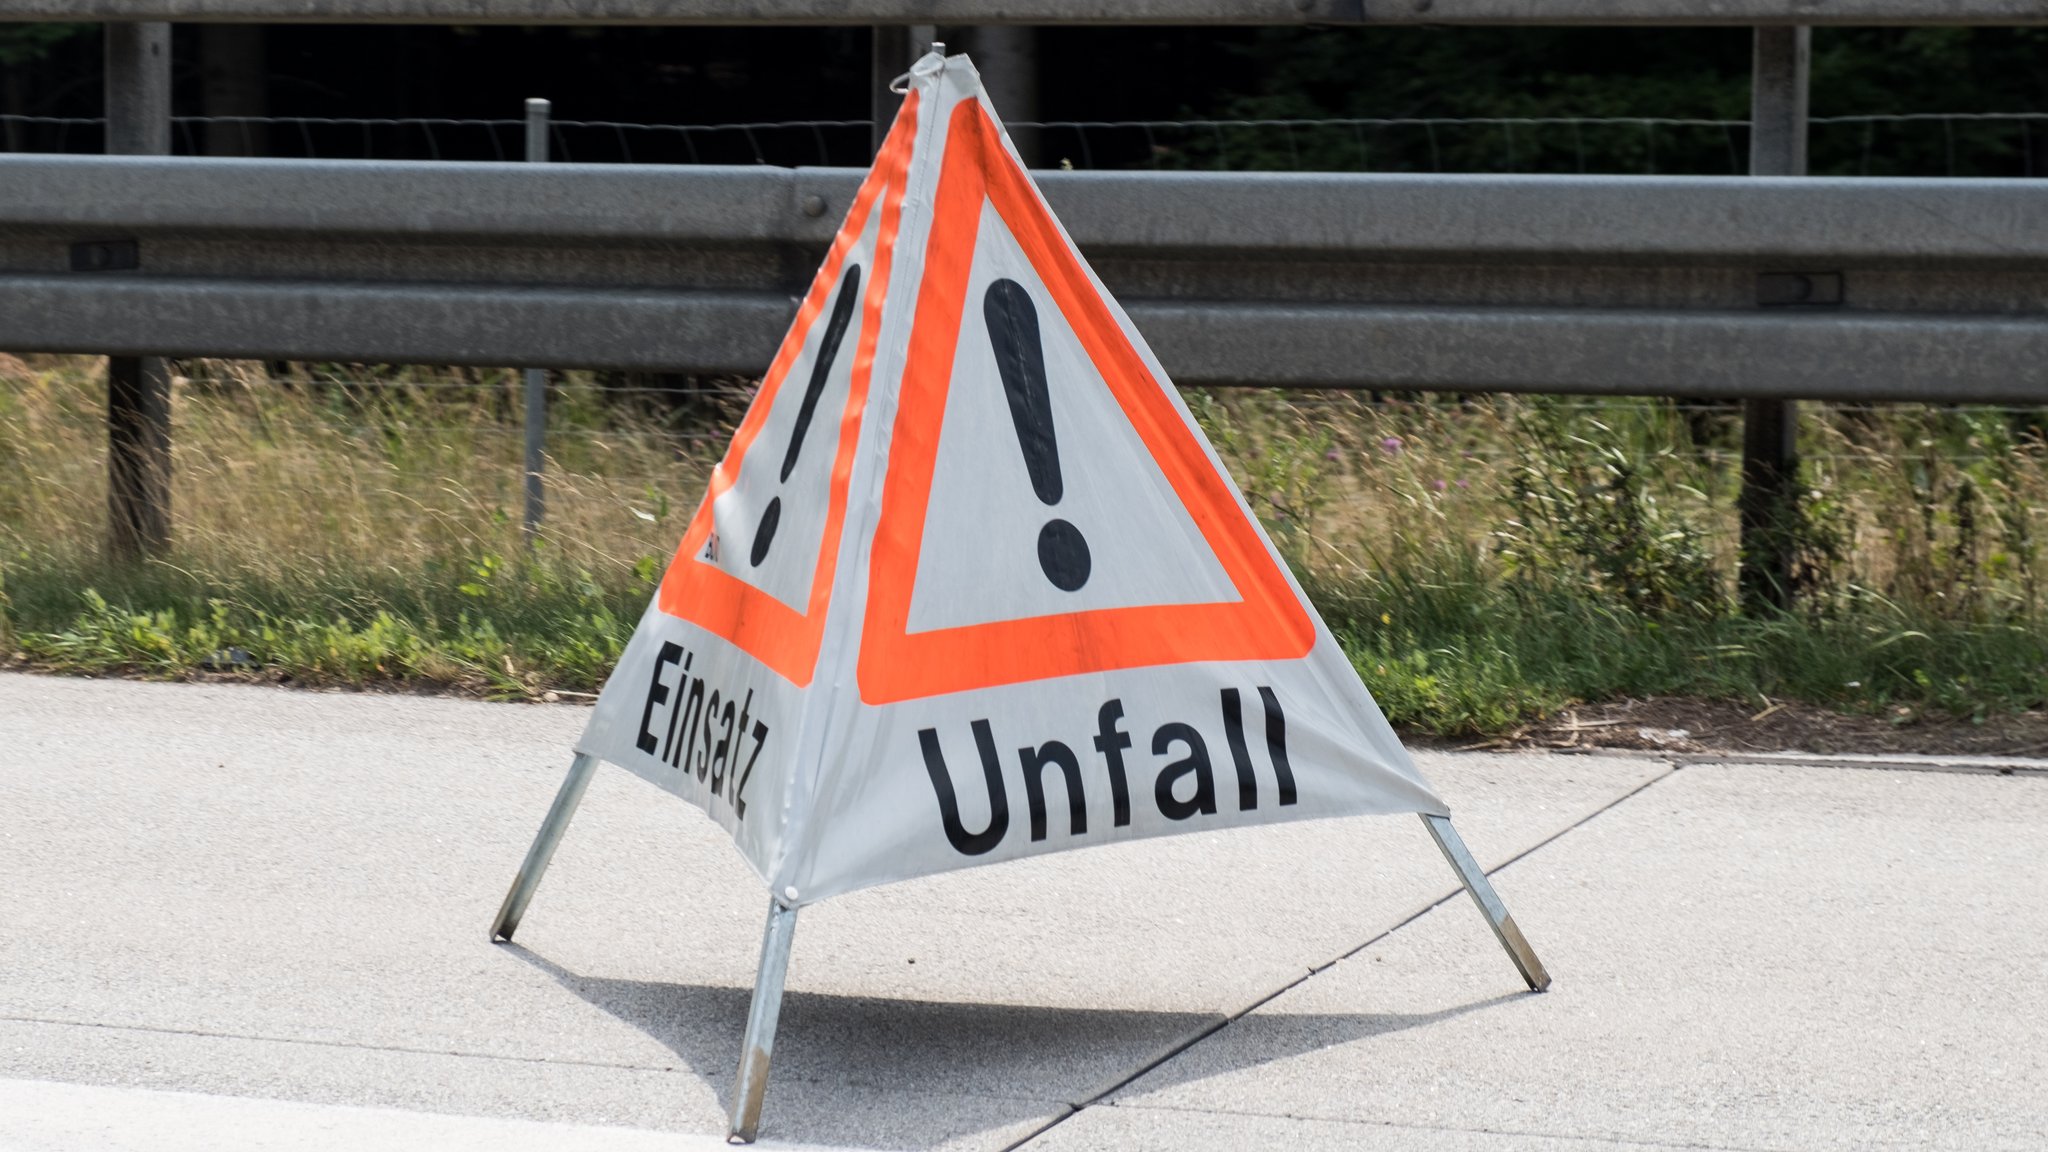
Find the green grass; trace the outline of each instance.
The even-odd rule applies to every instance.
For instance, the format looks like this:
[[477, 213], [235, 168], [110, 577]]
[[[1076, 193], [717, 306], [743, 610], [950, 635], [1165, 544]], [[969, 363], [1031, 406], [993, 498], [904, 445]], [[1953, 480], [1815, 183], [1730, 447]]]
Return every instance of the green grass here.
[[621, 651], [653, 586], [645, 580], [612, 580], [606, 585], [547, 563], [506, 564], [489, 559], [470, 565], [431, 563], [412, 572], [388, 571], [339, 577], [317, 588], [263, 581], [204, 578], [168, 565], [13, 568], [1, 601], [18, 660], [40, 668], [71, 672], [180, 676], [195, 671], [280, 675], [311, 684], [439, 687], [501, 698], [539, 697], [551, 691], [595, 692]]
[[[1799, 611], [1743, 615], [1732, 602], [1734, 465], [1730, 419], [1649, 402], [1562, 402], [1492, 399], [1381, 404], [1360, 396], [1195, 393], [1195, 411], [1389, 717], [1407, 731], [1447, 736], [1497, 735], [1580, 703], [1649, 695], [1806, 702], [1851, 712], [1935, 711], [1965, 718], [2042, 707], [2048, 700], [2048, 630], [2036, 590], [2035, 525], [2048, 495], [2048, 453], [2023, 415], [1926, 409], [1808, 414]], [[654, 410], [577, 378], [566, 382], [550, 437], [550, 519], [539, 546], [528, 553], [515, 526], [518, 446], [499, 379], [383, 376], [271, 383], [249, 366], [211, 365], [177, 392], [174, 550], [165, 560], [124, 567], [102, 559], [104, 434], [94, 362], [0, 363], [0, 659], [56, 671], [174, 677], [206, 673], [346, 686], [446, 689], [507, 699], [596, 691], [623, 647], [693, 506], [731, 411]]]
[[[1855, 712], [1882, 712], [1901, 705], [1967, 716], [2042, 706], [2048, 634], [2022, 625], [1918, 620], [1885, 609], [1821, 620], [1799, 616], [1657, 620], [1590, 594], [1441, 577], [1310, 584], [1313, 597], [1390, 719], [1406, 730], [1442, 736], [1495, 735], [1581, 702], [1650, 694], [1803, 701]], [[15, 650], [34, 666], [59, 671], [175, 677], [204, 670], [350, 686], [432, 686], [503, 699], [597, 691], [653, 589], [638, 578], [602, 586], [584, 576], [564, 579], [546, 562], [464, 570], [430, 568], [316, 590], [203, 580], [172, 568], [11, 571], [4, 607]]]
[[1656, 619], [1593, 594], [1559, 587], [1522, 588], [1433, 580], [1394, 580], [1376, 588], [1318, 586], [1314, 597], [1383, 708], [1398, 726], [1437, 735], [1495, 735], [1583, 702], [1655, 695], [1680, 695], [1751, 702], [1795, 700], [1855, 713], [1885, 713], [1898, 706], [1972, 717], [2042, 706], [2048, 662], [2048, 633], [2035, 626], [1922, 619], [1879, 608], [1822, 619], [1802, 615]]

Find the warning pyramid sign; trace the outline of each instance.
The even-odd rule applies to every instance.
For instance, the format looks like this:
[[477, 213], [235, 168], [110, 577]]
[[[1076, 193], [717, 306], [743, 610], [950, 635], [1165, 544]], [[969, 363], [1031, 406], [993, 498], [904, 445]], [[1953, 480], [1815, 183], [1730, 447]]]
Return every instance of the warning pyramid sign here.
[[1136, 329], [1087, 266], [1020, 164], [969, 63], [936, 47], [910, 71], [904, 105], [577, 747], [577, 756], [494, 922], [493, 937], [510, 940], [598, 761], [617, 763], [700, 807], [727, 830], [771, 890], [770, 911], [730, 1116], [734, 1140], [755, 1137], [797, 908], [862, 887], [1011, 858], [1178, 832], [1362, 813], [1417, 812], [1533, 991], [1550, 979], [1344, 656], [1275, 552]]
[[578, 751], [626, 767], [703, 808], [728, 830], [779, 900], [793, 907], [869, 885], [1044, 852], [1177, 832], [1367, 812], [1444, 812], [1286, 569], [1135, 328], [1090, 270], [1018, 160], [968, 61], [932, 54], [911, 70], [906, 99], [631, 643], [601, 697]]

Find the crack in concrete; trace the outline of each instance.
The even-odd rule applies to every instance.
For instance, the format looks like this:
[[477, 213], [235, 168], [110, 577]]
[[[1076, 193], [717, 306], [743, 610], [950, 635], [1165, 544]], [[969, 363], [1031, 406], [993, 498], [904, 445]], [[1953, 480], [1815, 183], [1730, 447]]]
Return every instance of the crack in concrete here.
[[[1191, 1036], [1080, 1101], [1071, 1103], [1068, 1110], [1003, 1148], [1000, 1152], [1015, 1152], [1085, 1110], [1103, 1104], [1109, 1097], [1227, 1028], [1231, 1024], [1284, 995], [1337, 964], [1354, 957], [1465, 894], [1460, 884], [1355, 946], [1268, 991]], [[1667, 757], [1665, 771], [1650, 777], [1612, 800], [1487, 870], [1489, 877], [1535, 853], [1678, 772], [1682, 766]]]

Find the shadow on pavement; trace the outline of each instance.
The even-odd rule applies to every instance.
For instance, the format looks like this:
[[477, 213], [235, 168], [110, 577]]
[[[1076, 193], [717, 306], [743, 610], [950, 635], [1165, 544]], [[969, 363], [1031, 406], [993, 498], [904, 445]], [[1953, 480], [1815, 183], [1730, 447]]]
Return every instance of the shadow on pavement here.
[[[1220, 1025], [1222, 1014], [922, 1001], [807, 993], [793, 987], [785, 995], [764, 1119], [764, 1136], [778, 1140], [924, 1149], [1066, 1112]], [[584, 1000], [659, 1041], [716, 1090], [722, 1107], [728, 1104], [751, 992], [745, 988], [582, 977], [515, 943], [500, 947], [551, 976]], [[1234, 1043], [1200, 1061], [1170, 1060], [1152, 1073], [1147, 1088], [1197, 1080], [1429, 1024], [1520, 999], [1514, 992], [1422, 1014], [1378, 1013], [1247, 1016], [1228, 1025]]]
[[1143, 1076], [1143, 1089], [1150, 1091], [1210, 1078], [1343, 1045], [1447, 1021], [1475, 1012], [1527, 1000], [1536, 994], [1521, 989], [1424, 1013], [1267, 1013], [1242, 1016], [1228, 1024], [1228, 1043], [1201, 1048], [1201, 1059], [1174, 1058]]

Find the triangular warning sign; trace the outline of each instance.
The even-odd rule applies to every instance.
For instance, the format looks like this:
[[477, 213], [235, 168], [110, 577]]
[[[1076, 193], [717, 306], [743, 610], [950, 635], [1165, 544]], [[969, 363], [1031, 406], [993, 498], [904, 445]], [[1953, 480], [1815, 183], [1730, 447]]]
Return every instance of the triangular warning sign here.
[[625, 766], [701, 806], [727, 828], [780, 900], [797, 905], [865, 886], [996, 860], [1144, 836], [1345, 813], [1443, 810], [1273, 549], [1135, 328], [1091, 272], [1021, 166], [966, 60], [932, 55], [913, 68], [902, 112], [846, 216], [644, 619], [602, 695], [579, 750]]
[[509, 940], [599, 759], [619, 764], [696, 804], [727, 829], [773, 895], [732, 1110], [733, 1138], [753, 1139], [797, 908], [857, 888], [1017, 857], [1178, 832], [1361, 813], [1418, 812], [1533, 990], [1549, 978], [1344, 655], [1294, 582], [1135, 328], [1091, 272], [1018, 162], [969, 62], [933, 52], [911, 68], [906, 99], [662, 582], [598, 701], [569, 774], [492, 928]]
[[858, 671], [862, 700], [879, 703], [1067, 675], [1208, 660], [1298, 659], [1316, 640], [1311, 616], [1122, 317], [1086, 269], [977, 99], [953, 105], [937, 183], [872, 556]]
[[659, 590], [656, 604], [667, 614], [705, 627], [774, 669], [797, 686], [808, 685], [817, 658], [842, 536], [849, 476], [868, 390], [898, 226], [913, 117], [906, 115], [893, 129], [855, 200], [726, 454]]

